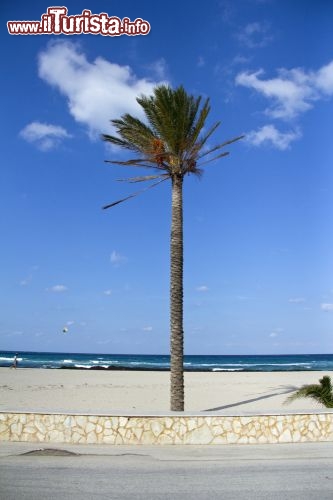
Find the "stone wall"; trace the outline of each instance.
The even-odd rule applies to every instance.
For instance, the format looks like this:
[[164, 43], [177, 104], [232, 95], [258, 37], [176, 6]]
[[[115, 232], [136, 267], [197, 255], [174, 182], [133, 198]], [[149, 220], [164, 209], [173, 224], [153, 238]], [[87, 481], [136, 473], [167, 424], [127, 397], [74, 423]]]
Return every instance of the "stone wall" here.
[[314, 441], [333, 441], [333, 412], [299, 414], [234, 416], [213, 414], [207, 415], [189, 415], [141, 416], [109, 416], [61, 414], [17, 413], [4, 413], [0, 414], [0, 441], [17, 441], [51, 443], [70, 443], [74, 444], [99, 443], [119, 445], [148, 444], [187, 444], [206, 445], [239, 443], [240, 444], [305, 442]]

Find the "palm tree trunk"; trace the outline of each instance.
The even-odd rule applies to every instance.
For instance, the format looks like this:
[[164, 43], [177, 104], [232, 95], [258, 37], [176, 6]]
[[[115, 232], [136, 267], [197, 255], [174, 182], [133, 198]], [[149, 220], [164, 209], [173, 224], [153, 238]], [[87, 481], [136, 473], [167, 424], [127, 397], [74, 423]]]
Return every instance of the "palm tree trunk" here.
[[171, 346], [170, 350], [171, 358], [171, 411], [184, 411], [184, 380], [183, 365], [184, 345], [183, 322], [183, 210], [182, 191], [183, 177], [180, 175], [174, 175], [172, 179], [172, 209], [170, 258], [171, 262], [170, 285], [170, 325], [171, 329], [170, 340]]

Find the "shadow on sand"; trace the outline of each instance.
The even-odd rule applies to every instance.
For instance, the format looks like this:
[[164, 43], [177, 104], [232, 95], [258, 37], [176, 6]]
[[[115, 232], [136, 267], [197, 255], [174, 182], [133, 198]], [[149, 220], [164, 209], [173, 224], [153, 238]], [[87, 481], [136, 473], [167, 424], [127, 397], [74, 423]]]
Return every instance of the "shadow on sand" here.
[[261, 400], [267, 399], [284, 394], [287, 394], [295, 391], [299, 388], [298, 387], [292, 386], [284, 386], [280, 388], [283, 389], [281, 388], [285, 389], [280, 392], [276, 392], [269, 394], [250, 399], [236, 402], [234, 403], [218, 407], [206, 409], [202, 411], [216, 411], [235, 407], [254, 402]]

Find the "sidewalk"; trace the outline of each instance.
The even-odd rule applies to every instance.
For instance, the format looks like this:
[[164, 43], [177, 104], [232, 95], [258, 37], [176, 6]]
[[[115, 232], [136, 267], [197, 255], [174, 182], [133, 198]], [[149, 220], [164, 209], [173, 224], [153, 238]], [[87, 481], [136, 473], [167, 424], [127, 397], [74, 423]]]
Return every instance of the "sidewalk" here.
[[[333, 442], [277, 444], [249, 445], [220, 445], [202, 446], [188, 445], [152, 446], [138, 445], [134, 446], [94, 445], [80, 445], [45, 443], [0, 442], [0, 459], [4, 457], [22, 455], [34, 451], [36, 455], [53, 454], [50, 450], [54, 450], [54, 455], [58, 455], [111, 456], [133, 456], [150, 457], [160, 461], [225, 461], [270, 460], [298, 458], [306, 460], [312, 460], [318, 458], [333, 458]], [[34, 457], [32, 453], [26, 456]]]

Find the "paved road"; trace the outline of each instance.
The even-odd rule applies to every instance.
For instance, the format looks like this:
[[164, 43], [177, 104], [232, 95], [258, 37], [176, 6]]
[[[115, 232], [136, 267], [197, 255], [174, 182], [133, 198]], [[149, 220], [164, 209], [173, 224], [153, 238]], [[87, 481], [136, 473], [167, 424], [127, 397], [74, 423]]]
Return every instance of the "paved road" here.
[[333, 500], [333, 443], [317, 443], [285, 445], [215, 446], [126, 447], [53, 445], [36, 452], [42, 446], [23, 443], [0, 443], [0, 498], [4, 500], [77, 500], [103, 499], [160, 500], [176, 499], [225, 500]]

